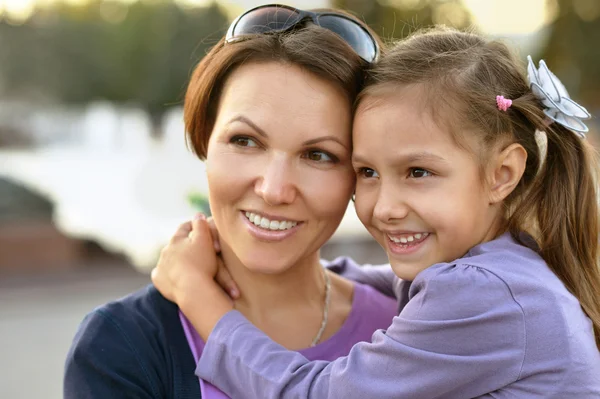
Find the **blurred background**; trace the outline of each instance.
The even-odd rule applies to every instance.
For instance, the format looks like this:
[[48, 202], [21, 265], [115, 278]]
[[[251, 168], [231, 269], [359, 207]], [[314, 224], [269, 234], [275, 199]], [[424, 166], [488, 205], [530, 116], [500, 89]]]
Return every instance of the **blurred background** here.
[[[0, 398], [61, 398], [63, 360], [80, 319], [94, 307], [132, 291], [150, 282], [147, 273], [175, 228], [205, 206], [206, 186], [203, 165], [185, 147], [182, 117], [182, 99], [190, 72], [210, 47], [224, 34], [230, 21], [244, 9], [267, 2], [248, 0], [0, 0]], [[285, 2], [301, 8], [338, 7], [352, 11], [387, 40], [398, 39], [421, 27], [439, 23], [463, 28], [472, 27], [491, 36], [504, 38], [518, 48], [524, 60], [528, 53], [535, 59], [544, 58], [575, 99], [594, 115], [600, 114], [600, 0], [300, 0]], [[323, 251], [323, 257], [330, 259], [340, 254], [352, 255], [362, 262], [383, 263], [386, 258], [361, 225], [350, 207], [340, 229]], [[589, 140], [596, 142], [598, 119], [591, 119]]]

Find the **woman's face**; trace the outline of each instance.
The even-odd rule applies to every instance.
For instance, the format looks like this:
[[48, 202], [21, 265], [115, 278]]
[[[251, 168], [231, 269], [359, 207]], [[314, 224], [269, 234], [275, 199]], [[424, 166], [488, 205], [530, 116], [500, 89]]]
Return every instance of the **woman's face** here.
[[345, 212], [355, 181], [351, 161], [351, 111], [349, 101], [338, 87], [296, 66], [273, 62], [269, 63], [249, 63], [236, 69], [223, 87], [217, 117], [208, 146], [206, 165], [210, 196], [211, 211], [223, 245], [230, 248], [239, 260], [250, 270], [263, 273], [278, 273], [286, 270], [298, 262], [314, 255], [336, 230]]

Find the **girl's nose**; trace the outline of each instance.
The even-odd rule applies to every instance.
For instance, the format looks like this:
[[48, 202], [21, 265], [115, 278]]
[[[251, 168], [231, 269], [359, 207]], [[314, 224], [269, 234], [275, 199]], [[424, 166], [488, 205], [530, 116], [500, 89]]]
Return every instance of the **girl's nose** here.
[[394, 220], [403, 219], [409, 214], [409, 208], [399, 189], [390, 185], [382, 184], [373, 212], [374, 217], [384, 223], [392, 223]]

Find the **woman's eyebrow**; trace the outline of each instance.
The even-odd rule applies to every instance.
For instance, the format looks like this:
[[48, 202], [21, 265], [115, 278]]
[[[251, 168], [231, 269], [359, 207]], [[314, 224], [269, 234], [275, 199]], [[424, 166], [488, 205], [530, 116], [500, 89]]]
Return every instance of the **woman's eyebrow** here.
[[[267, 138], [269, 137], [266, 132], [247, 117], [243, 115], [237, 115], [227, 122], [226, 126], [227, 126], [235, 122], [240, 122], [245, 124], [249, 126], [259, 134]], [[313, 145], [320, 142], [327, 141], [332, 141], [336, 142], [348, 150], [349, 150], [348, 145], [342, 142], [338, 137], [331, 135], [324, 136], [315, 138], [303, 142], [303, 145]]]
[[349, 150], [349, 149], [348, 145], [342, 142], [338, 137], [329, 135], [328, 136], [316, 137], [318, 138], [311, 139], [304, 142], [303, 145], [307, 146], [309, 145], [313, 145], [320, 142], [327, 141], [333, 141], [339, 144], [345, 148], [345, 149]]
[[234, 117], [225, 125], [227, 126], [235, 122], [240, 122], [245, 124], [249, 126], [262, 136], [268, 138], [268, 136], [266, 132], [253, 122], [247, 117], [243, 115], [238, 115]]

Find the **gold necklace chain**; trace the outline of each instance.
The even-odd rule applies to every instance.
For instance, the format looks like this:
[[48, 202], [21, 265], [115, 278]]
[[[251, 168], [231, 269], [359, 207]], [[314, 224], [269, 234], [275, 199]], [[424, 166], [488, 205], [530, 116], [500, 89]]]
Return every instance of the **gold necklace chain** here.
[[328, 321], [328, 315], [330, 302], [331, 290], [331, 283], [329, 275], [323, 267], [323, 273], [325, 281], [325, 301], [324, 306], [323, 317], [320, 328], [317, 334], [311, 344], [311, 348], [318, 344], [326, 328]]

